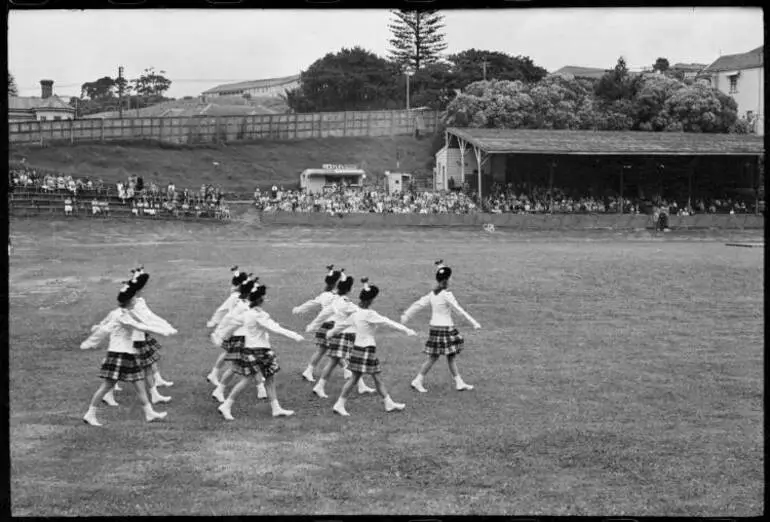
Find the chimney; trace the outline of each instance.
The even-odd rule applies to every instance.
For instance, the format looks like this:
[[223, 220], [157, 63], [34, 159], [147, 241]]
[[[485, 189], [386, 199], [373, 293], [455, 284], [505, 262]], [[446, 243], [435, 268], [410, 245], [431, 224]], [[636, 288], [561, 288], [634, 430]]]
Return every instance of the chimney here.
[[51, 97], [53, 92], [53, 80], [41, 80], [40, 83], [41, 84], [42, 98], [46, 99]]

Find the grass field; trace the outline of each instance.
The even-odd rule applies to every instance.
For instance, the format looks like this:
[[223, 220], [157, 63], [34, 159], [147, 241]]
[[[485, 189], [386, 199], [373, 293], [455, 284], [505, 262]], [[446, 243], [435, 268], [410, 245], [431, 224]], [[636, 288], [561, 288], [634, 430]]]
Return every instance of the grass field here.
[[[236, 226], [147, 222], [142, 225], [89, 221], [18, 220], [10, 224], [16, 250], [10, 264], [10, 416], [12, 508], [14, 515], [59, 516], [88, 515], [395, 514], [759, 516], [763, 511], [763, 250], [724, 247], [724, 240], [678, 237], [655, 240], [617, 235], [489, 234], [468, 231], [249, 229]], [[461, 304], [484, 326], [480, 332], [458, 322], [467, 342], [459, 364], [465, 380], [477, 387], [472, 392], [454, 392], [444, 360], [437, 364], [426, 380], [427, 394], [415, 394], [408, 386], [423, 358], [427, 313], [416, 318], [417, 340], [384, 329], [378, 338], [384, 378], [395, 400], [408, 404], [402, 413], [385, 413], [380, 400], [372, 396], [352, 398], [347, 420], [333, 414], [330, 407], [344, 380], [338, 372], [327, 389], [331, 399], [318, 400], [299, 376], [314, 347], [273, 337], [282, 368], [277, 378], [282, 405], [297, 412], [291, 419], [273, 419], [253, 387], [236, 401], [231, 424], [221, 419], [204, 378], [218, 352], [207, 343], [205, 322], [226, 295], [229, 264], [257, 272], [270, 289], [266, 308], [280, 324], [300, 332], [310, 319], [291, 316], [291, 308], [319, 292], [325, 264], [334, 262], [358, 277], [368, 274], [383, 290], [374, 308], [394, 319], [431, 286], [432, 260], [442, 256], [455, 270], [452, 287]], [[166, 421], [146, 425], [129, 391], [117, 392], [120, 407], [99, 409], [104, 428], [87, 427], [80, 419], [99, 382], [97, 373], [104, 352], [78, 350], [90, 327], [112, 309], [118, 283], [139, 262], [152, 274], [147, 303], [180, 330], [177, 336], [163, 339], [163, 375], [174, 382]]]
[[[142, 175], [146, 183], [154, 180], [163, 184], [173, 181], [178, 188], [198, 188], [202, 183], [220, 184], [226, 192], [251, 194], [257, 185], [284, 184], [288, 187], [298, 185], [301, 171], [310, 168], [318, 168], [329, 163], [362, 165], [372, 176], [382, 175], [385, 170], [396, 170], [396, 157], [400, 155], [400, 169], [407, 172], [431, 172], [427, 166], [432, 160], [431, 137], [420, 140], [402, 136], [391, 138], [331, 138], [285, 141], [267, 140], [256, 143], [240, 143], [208, 147], [200, 146], [190, 147], [139, 143], [62, 145], [43, 148], [36, 146], [13, 146], [8, 157], [15, 161], [26, 158], [27, 163], [33, 167], [49, 169], [78, 176], [101, 177], [107, 184], [123, 181], [131, 174]], [[216, 170], [212, 162], [219, 162], [220, 166]]]

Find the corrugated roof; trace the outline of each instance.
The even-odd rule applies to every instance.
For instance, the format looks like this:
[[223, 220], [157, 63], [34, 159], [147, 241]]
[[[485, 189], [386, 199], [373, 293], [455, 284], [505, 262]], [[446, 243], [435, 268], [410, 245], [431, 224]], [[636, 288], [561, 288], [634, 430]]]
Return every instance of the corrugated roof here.
[[301, 75], [293, 75], [291, 76], [266, 79], [227, 84], [220, 85], [206, 91], [202, 94], [211, 94], [221, 92], [228, 92], [276, 86], [299, 81]]
[[693, 71], [697, 72], [705, 68], [707, 64], [689, 63], [677, 63], [670, 67], [670, 69], [674, 70], [689, 71]]
[[576, 77], [597, 78], [601, 78], [608, 70], [601, 68], [597, 68], [577, 66], [564, 66], [551, 74], [569, 74]]
[[8, 104], [9, 110], [33, 110], [37, 109], [54, 110], [65, 110], [74, 112], [75, 109], [63, 101], [57, 96], [53, 96], [44, 99], [40, 97], [28, 97], [8, 96]]
[[448, 128], [448, 132], [453, 135], [462, 138], [485, 151], [491, 153], [567, 154], [600, 155], [753, 155], [764, 154], [764, 139], [760, 136], [749, 135], [670, 132], [545, 130], [507, 129]]
[[702, 71], [704, 73], [733, 70], [763, 67], [764, 45], [757, 48], [745, 53], [729, 55], [725, 55], [720, 57]]

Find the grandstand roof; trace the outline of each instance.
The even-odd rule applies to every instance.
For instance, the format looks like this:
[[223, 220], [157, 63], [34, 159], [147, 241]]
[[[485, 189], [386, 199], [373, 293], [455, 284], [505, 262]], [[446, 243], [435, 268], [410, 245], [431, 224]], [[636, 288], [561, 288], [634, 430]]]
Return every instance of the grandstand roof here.
[[264, 79], [219, 85], [203, 92], [203, 94], [211, 94], [221, 92], [229, 92], [245, 90], [256, 88], [272, 87], [287, 84], [294, 82], [299, 81], [301, 75], [292, 75], [292, 76]]
[[617, 131], [535, 130], [520, 129], [447, 128], [448, 133], [464, 140], [490, 154], [505, 154], [518, 153], [522, 154], [625, 155], [759, 155], [764, 154], [764, 140], [762, 136], [748, 135], [671, 132]]

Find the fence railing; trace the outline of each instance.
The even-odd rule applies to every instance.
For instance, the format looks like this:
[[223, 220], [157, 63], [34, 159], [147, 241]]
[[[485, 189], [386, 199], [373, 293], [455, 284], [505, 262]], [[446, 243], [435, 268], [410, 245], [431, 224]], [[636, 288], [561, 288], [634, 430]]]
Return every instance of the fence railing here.
[[113, 119], [90, 119], [47, 121], [9, 121], [9, 144], [44, 144], [48, 142], [101, 142], [121, 140], [147, 140], [181, 144], [190, 144], [247, 141], [264, 139], [281, 140], [335, 137], [365, 137], [388, 136], [411, 134], [418, 130], [423, 133], [433, 133], [437, 130], [440, 117], [438, 111], [403, 110], [389, 111], [329, 112], [325, 113], [233, 116], [154, 117]]

